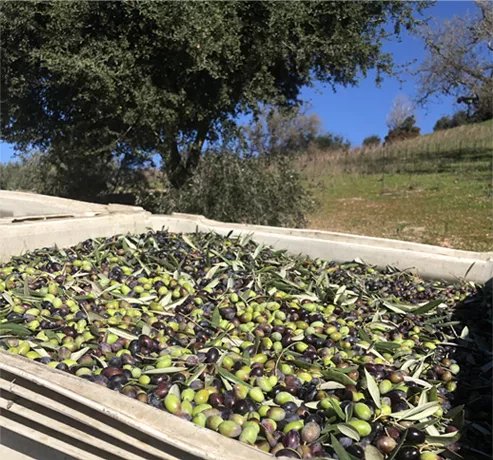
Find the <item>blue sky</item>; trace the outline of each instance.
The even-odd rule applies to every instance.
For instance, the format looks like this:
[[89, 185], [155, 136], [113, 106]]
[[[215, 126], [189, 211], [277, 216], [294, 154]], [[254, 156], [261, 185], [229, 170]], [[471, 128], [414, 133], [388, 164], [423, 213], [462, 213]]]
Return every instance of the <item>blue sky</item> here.
[[[404, 94], [410, 97], [415, 96], [415, 83], [411, 77], [405, 77], [406, 81], [402, 85], [396, 78], [386, 77], [379, 88], [375, 83], [375, 74], [371, 73], [357, 87], [339, 88], [335, 94], [331, 88], [317, 85], [313, 88], [307, 88], [302, 93], [302, 98], [311, 104], [310, 111], [319, 115], [323, 123], [323, 129], [343, 136], [349, 139], [353, 145], [359, 145], [366, 136], [373, 134], [383, 137], [387, 134], [386, 117], [394, 98], [400, 94]], [[404, 35], [401, 42], [388, 42], [385, 46], [385, 51], [392, 53], [397, 64], [403, 64], [416, 59], [420, 62], [424, 57], [424, 49], [421, 40], [410, 36]], [[431, 132], [434, 124], [440, 116], [452, 113], [455, 109], [454, 99], [444, 97], [429, 104], [423, 109], [418, 109], [417, 114], [418, 125], [423, 133]], [[474, 10], [474, 5], [472, 1], [439, 0], [433, 7], [426, 10], [425, 14], [441, 20], [457, 15], [464, 15], [469, 10]], [[9, 161], [13, 156], [13, 146], [0, 141], [0, 162]]]

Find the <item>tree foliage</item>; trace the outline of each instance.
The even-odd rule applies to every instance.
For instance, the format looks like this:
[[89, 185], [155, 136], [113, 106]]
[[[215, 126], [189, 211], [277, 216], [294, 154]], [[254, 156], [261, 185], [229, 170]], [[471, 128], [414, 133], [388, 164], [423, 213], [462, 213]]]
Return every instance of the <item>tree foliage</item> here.
[[318, 135], [314, 140], [314, 144], [321, 150], [327, 151], [344, 150], [348, 150], [352, 147], [350, 141], [346, 139], [342, 136], [328, 132]]
[[381, 143], [381, 138], [377, 135], [370, 135], [365, 138], [362, 143], [363, 147], [375, 147], [380, 145]]
[[467, 111], [461, 110], [450, 116], [446, 115], [437, 120], [433, 128], [434, 131], [437, 131], [454, 128], [460, 126], [471, 123], [473, 120], [469, 117]]
[[420, 34], [424, 41], [427, 52], [427, 57], [417, 70], [419, 95], [417, 100], [422, 103], [437, 95], [450, 95], [457, 98], [457, 102], [467, 104], [469, 115], [474, 117], [477, 121], [481, 121], [493, 118], [493, 9], [491, 1], [475, 0], [476, 9], [475, 13], [463, 16], [457, 16], [452, 19], [420, 28]]
[[414, 115], [408, 117], [398, 126], [396, 128], [390, 129], [385, 139], [385, 144], [389, 144], [411, 138], [418, 137], [420, 134], [420, 127], [415, 126], [416, 122]]
[[302, 107], [295, 107], [288, 109], [280, 109], [273, 107], [268, 108], [264, 107], [260, 112], [252, 121], [241, 128], [239, 135], [241, 141], [245, 143], [245, 153], [252, 156], [257, 155], [263, 156], [268, 155], [287, 155], [307, 150], [310, 144], [314, 142], [320, 132], [321, 121], [317, 115], [313, 114], [306, 114]]
[[153, 212], [168, 213], [176, 211], [202, 215], [214, 219], [227, 222], [235, 222], [288, 227], [301, 227], [305, 225], [305, 216], [312, 209], [313, 201], [302, 185], [300, 176], [293, 166], [292, 158], [278, 155], [264, 156], [249, 156], [243, 157], [237, 154], [228, 152], [208, 151], [201, 161], [196, 172], [182, 188], [176, 189], [171, 188], [166, 195], [160, 194], [156, 195], [150, 194], [142, 201], [142, 205]]
[[[430, 2], [403, 2], [399, 0], [363, 2], [314, 1], [310, 2], [246, 1], [157, 2], [128, 1], [52, 1], [4, 2], [0, 11], [1, 44], [1, 137], [23, 150], [33, 147], [49, 153], [53, 163], [65, 163], [74, 178], [81, 162], [78, 183], [89, 182], [96, 171], [101, 172], [116, 158], [124, 163], [155, 154], [161, 155], [172, 186], [181, 187], [197, 167], [204, 145], [213, 141], [234, 123], [240, 113], [256, 113], [265, 104], [288, 106], [297, 104], [301, 88], [317, 80], [332, 86], [356, 84], [360, 75], [374, 68], [379, 74], [392, 70], [392, 58], [381, 49], [391, 23], [397, 35], [401, 26], [412, 28], [415, 24], [413, 13]], [[105, 181], [97, 180], [85, 191], [96, 195]], [[76, 187], [66, 193], [78, 193]]]

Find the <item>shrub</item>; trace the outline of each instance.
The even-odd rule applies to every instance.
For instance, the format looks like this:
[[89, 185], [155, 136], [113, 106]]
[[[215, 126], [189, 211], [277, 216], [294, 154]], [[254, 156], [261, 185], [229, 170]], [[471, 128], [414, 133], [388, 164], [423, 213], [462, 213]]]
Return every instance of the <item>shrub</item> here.
[[460, 126], [471, 123], [473, 121], [468, 115], [466, 111], [462, 110], [455, 113], [452, 117], [448, 116], [444, 116], [439, 119], [435, 124], [433, 130], [437, 131], [454, 128]]
[[420, 136], [420, 127], [415, 126], [416, 120], [413, 115], [406, 118], [400, 125], [393, 129], [390, 129], [385, 139], [385, 144], [389, 144], [400, 141]]
[[343, 136], [333, 134], [333, 133], [328, 132], [323, 134], [319, 135], [315, 138], [314, 143], [320, 150], [328, 151], [343, 150], [349, 150], [351, 146], [350, 140], [345, 140]]
[[381, 138], [377, 135], [372, 135], [365, 138], [362, 143], [363, 147], [375, 147], [380, 145], [381, 143]]
[[227, 222], [234, 222], [287, 227], [302, 227], [305, 223], [305, 213], [311, 209], [313, 201], [302, 185], [300, 177], [292, 166], [292, 158], [274, 156], [243, 158], [237, 154], [209, 152], [202, 158], [196, 173], [183, 188], [177, 190], [170, 187], [164, 197], [158, 193], [147, 194], [140, 203], [152, 212], [169, 213], [174, 211], [203, 215], [209, 218]]

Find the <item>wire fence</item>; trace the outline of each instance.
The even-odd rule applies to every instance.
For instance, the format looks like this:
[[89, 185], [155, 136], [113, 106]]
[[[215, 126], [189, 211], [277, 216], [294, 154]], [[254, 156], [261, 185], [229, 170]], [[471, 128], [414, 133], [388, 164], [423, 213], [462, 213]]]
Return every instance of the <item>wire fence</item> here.
[[314, 178], [329, 174], [397, 174], [402, 173], [419, 174], [449, 172], [456, 174], [466, 174], [484, 171], [491, 171], [493, 164], [493, 124], [486, 124], [478, 127], [466, 129], [460, 131], [454, 130], [453, 136], [445, 134], [433, 134], [433, 138], [425, 136], [381, 147], [331, 152], [312, 151], [302, 156], [298, 161], [298, 165], [304, 172], [307, 177]]

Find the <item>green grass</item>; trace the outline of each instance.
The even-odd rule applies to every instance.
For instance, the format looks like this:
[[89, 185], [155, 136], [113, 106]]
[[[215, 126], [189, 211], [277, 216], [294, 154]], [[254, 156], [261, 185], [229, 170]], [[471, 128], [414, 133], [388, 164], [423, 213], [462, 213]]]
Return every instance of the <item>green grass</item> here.
[[[424, 136], [418, 140], [423, 149], [416, 148], [410, 156], [413, 169], [403, 167], [399, 157], [393, 156], [394, 160], [380, 165], [380, 173], [365, 174], [366, 165], [362, 164], [359, 171], [356, 163], [346, 170], [348, 159], [338, 162], [331, 158], [318, 157], [316, 161], [304, 159], [303, 169], [307, 185], [318, 202], [317, 208], [308, 218], [308, 226], [312, 228], [397, 239], [476, 251], [493, 251], [493, 151], [485, 141], [485, 133], [492, 133], [493, 123], [457, 128], [446, 133], [450, 150], [446, 151], [445, 147], [433, 147], [434, 143], [444, 142], [444, 134], [440, 133]], [[461, 139], [461, 149], [453, 149], [454, 140]], [[434, 148], [441, 153], [434, 158], [429, 154]], [[483, 148], [464, 148], [465, 144], [475, 145]], [[482, 136], [481, 144], [477, 136], [480, 131]]]

